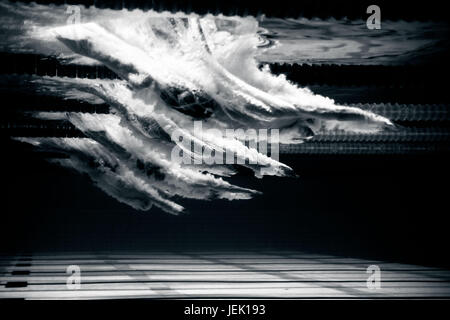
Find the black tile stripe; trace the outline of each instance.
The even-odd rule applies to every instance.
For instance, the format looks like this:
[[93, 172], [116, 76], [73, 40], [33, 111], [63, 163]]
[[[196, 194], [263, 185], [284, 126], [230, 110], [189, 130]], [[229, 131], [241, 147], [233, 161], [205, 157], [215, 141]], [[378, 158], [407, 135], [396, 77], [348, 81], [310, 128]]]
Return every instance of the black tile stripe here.
[[28, 282], [24, 281], [10, 281], [5, 284], [5, 288], [19, 288], [26, 287], [28, 286]]
[[[31, 264], [32, 259], [31, 255], [23, 255], [19, 257], [18, 257], [17, 261], [14, 267], [29, 267], [33, 264]], [[5, 288], [21, 288], [29, 286], [27, 281], [7, 281], [5, 285], [4, 284]], [[13, 270], [10, 275], [29, 275], [31, 271], [27, 270]]]
[[16, 263], [16, 265], [14, 266], [19, 267], [28, 267], [32, 265], [29, 263]]
[[30, 271], [26, 270], [15, 270], [11, 272], [11, 275], [29, 275], [30, 273]]

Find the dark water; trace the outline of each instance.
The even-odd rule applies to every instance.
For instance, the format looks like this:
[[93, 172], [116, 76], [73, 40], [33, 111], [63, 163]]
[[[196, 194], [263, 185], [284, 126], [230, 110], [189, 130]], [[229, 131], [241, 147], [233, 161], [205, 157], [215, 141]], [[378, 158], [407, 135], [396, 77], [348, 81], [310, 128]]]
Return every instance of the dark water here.
[[381, 64], [388, 65], [430, 63], [438, 57], [444, 57], [449, 51], [448, 41], [449, 33], [449, 24], [444, 22], [392, 21], [382, 21], [381, 30], [368, 30], [365, 20], [329, 19], [325, 20], [317, 19], [279, 19], [274, 18], [263, 20], [259, 25], [268, 30], [267, 37], [276, 42], [275, 48], [268, 50], [261, 55], [260, 59], [267, 62], [341, 64], [359, 64], [368, 65]]
[[446, 219], [448, 199], [446, 184], [449, 178], [448, 156], [340, 156], [282, 156], [281, 160], [292, 166], [299, 175], [299, 179], [266, 178], [258, 181], [242, 172], [233, 182], [263, 191], [265, 196], [241, 202], [216, 201], [212, 202], [194, 201], [183, 202], [190, 211], [189, 215], [177, 216], [169, 215], [155, 208], [146, 213], [138, 212], [106, 195], [89, 182], [88, 178], [48, 164], [34, 153], [27, 153], [16, 145], [11, 145], [10, 152], [2, 156], [2, 167], [5, 171], [2, 181], [2, 226], [1, 239], [3, 251], [16, 251], [177, 250], [199, 250], [290, 249], [329, 253], [346, 256], [371, 258], [434, 265], [449, 265], [447, 253], [448, 236]]

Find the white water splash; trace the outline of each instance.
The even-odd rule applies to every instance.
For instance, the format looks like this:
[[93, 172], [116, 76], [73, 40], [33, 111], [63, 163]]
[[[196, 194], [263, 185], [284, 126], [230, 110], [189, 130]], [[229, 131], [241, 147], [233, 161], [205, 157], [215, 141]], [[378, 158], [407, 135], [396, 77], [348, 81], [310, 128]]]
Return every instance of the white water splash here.
[[[185, 165], [172, 161], [171, 152], [175, 144], [183, 148], [181, 142], [170, 140], [175, 130], [198, 146], [192, 149], [182, 149], [193, 159], [201, 158], [203, 153], [197, 150], [218, 150], [232, 153], [259, 177], [263, 175], [293, 176], [292, 168], [246, 145], [245, 141], [227, 137], [224, 133], [226, 129], [280, 129], [280, 143], [300, 143], [318, 132], [329, 130], [344, 130], [354, 132], [376, 132], [392, 125], [388, 119], [357, 108], [336, 105], [334, 101], [288, 82], [285, 77], [272, 75], [267, 67], [260, 69], [255, 59], [258, 42], [258, 22], [251, 18], [200, 17], [184, 15], [144, 14], [140, 12], [121, 11], [114, 19], [101, 19], [93, 22], [55, 27], [36, 27], [31, 34], [45, 46], [51, 46], [58, 41], [77, 54], [105, 65], [119, 75], [122, 80], [77, 79], [45, 77], [34, 80], [43, 90], [67, 97], [89, 101], [100, 99], [110, 105], [112, 112], [108, 115], [74, 113], [58, 114], [40, 113], [35, 116], [48, 119], [65, 118], [90, 139], [24, 138], [19, 140], [48, 149], [65, 151], [71, 158], [57, 161], [86, 174], [104, 191], [120, 201], [140, 210], [147, 210], [154, 205], [167, 212], [176, 214], [185, 210], [176, 201], [177, 197], [199, 199], [248, 199], [259, 192], [230, 184], [222, 178], [234, 174], [233, 167], [222, 165]], [[215, 129], [219, 134], [196, 136], [193, 123], [201, 119], [204, 129]], [[250, 164], [256, 157], [259, 164]]]

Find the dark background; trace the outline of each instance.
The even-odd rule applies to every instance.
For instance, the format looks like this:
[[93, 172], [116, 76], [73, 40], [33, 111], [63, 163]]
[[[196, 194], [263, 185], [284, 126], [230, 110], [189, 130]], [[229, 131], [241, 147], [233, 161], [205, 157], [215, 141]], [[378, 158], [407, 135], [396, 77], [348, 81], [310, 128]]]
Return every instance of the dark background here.
[[248, 201], [182, 201], [191, 213], [180, 216], [172, 216], [154, 208], [148, 212], [138, 212], [108, 196], [91, 184], [88, 177], [47, 163], [42, 155], [31, 151], [29, 147], [3, 138], [2, 144], [9, 147], [0, 159], [3, 172], [2, 186], [1, 251], [31, 252], [36, 251], [81, 251], [208, 250], [302, 250], [317, 253], [329, 253], [346, 256], [374, 258], [432, 265], [450, 265], [447, 258], [448, 232], [447, 218], [449, 169], [449, 156], [445, 154], [394, 156], [390, 155], [370, 156], [282, 155], [280, 160], [293, 167], [300, 177], [296, 179], [268, 177], [257, 179], [244, 172], [233, 178], [235, 183], [263, 191], [264, 195]]

